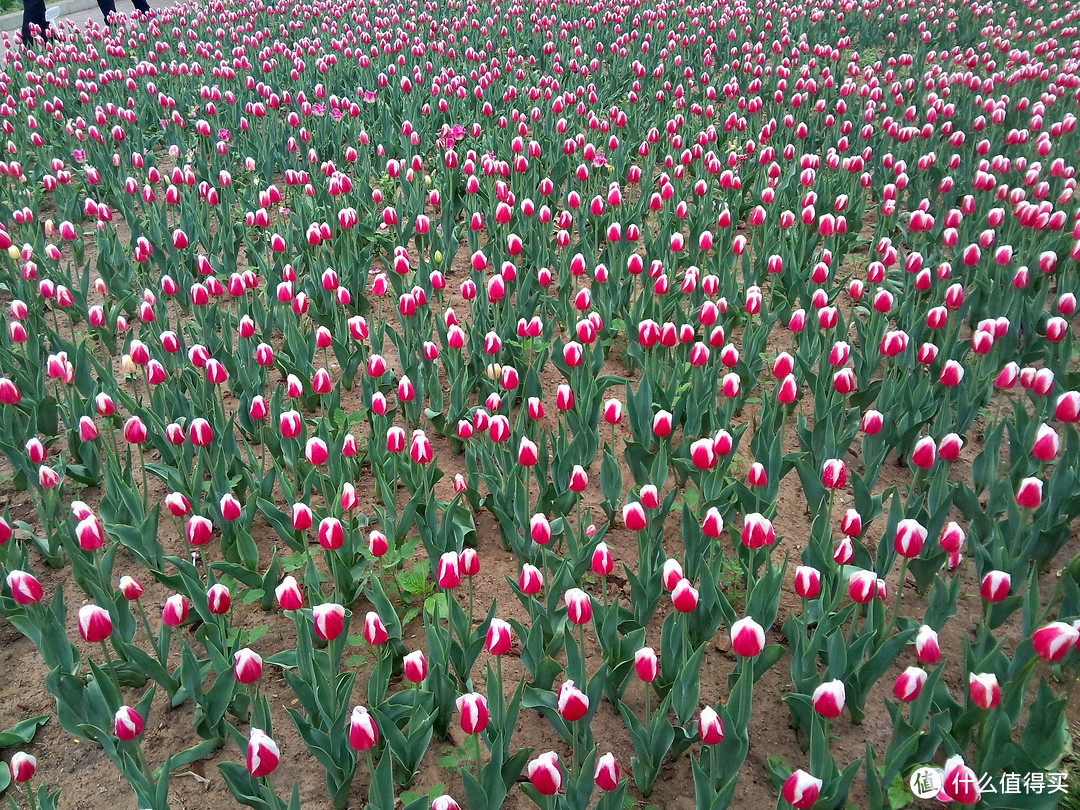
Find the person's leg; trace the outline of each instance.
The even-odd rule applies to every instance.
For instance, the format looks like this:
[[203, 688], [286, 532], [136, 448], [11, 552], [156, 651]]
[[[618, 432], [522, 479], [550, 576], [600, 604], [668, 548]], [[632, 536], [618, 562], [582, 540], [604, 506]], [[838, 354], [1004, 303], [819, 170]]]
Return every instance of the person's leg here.
[[[32, 35], [44, 36], [47, 29], [47, 22], [45, 16], [45, 0], [24, 0], [24, 8], [22, 30], [23, 45], [30, 45]], [[36, 30], [32, 34], [30, 29], [36, 25]]]
[[109, 25], [111, 20], [111, 16], [115, 13], [116, 9], [114, 0], [98, 0], [98, 4], [105, 21], [105, 25]]
[[133, 0], [134, 5], [137, 10], [141, 12], [147, 12], [151, 11], [151, 8], [146, 0]]

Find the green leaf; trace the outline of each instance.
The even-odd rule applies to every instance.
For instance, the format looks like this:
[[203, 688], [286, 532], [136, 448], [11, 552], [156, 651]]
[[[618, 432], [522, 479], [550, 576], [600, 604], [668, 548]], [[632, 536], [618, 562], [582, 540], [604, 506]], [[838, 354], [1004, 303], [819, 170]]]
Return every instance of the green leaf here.
[[21, 744], [29, 743], [33, 738], [38, 727], [43, 726], [50, 719], [48, 715], [44, 715], [24, 720], [13, 727], [0, 733], [0, 749]]

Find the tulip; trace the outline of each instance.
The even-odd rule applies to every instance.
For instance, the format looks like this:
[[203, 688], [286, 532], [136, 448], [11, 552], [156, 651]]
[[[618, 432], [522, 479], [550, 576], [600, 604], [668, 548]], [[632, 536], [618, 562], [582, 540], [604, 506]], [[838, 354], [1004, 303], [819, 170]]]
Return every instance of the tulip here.
[[486, 698], [482, 694], [474, 692], [459, 696], [455, 703], [457, 709], [460, 714], [460, 725], [463, 732], [468, 735], [481, 733], [485, 730], [489, 722], [490, 716]]
[[140, 598], [143, 592], [143, 588], [139, 582], [130, 576], [125, 575], [120, 578], [118, 587], [124, 598], [130, 601]]
[[676, 585], [672, 592], [672, 602], [674, 606], [679, 612], [686, 613], [693, 612], [697, 605], [699, 593], [697, 589], [693, 588], [689, 580], [683, 578]]
[[89, 514], [77, 523], [75, 531], [80, 548], [85, 551], [93, 551], [102, 547], [104, 540], [104, 530], [101, 524], [93, 514]]
[[714, 538], [718, 538], [723, 530], [723, 520], [717, 507], [710, 507], [707, 511], [702, 523], [702, 531], [707, 537]]
[[337, 638], [343, 629], [345, 609], [341, 604], [324, 603], [313, 607], [313, 613], [314, 629], [317, 636], [324, 641], [331, 641]]
[[460, 806], [448, 794], [444, 794], [432, 800], [431, 810], [461, 810]]
[[24, 783], [33, 778], [36, 772], [37, 764], [36, 758], [32, 755], [21, 751], [15, 753], [11, 758], [9, 765], [12, 781], [18, 784]]
[[823, 785], [822, 781], [799, 768], [786, 779], [782, 787], [782, 797], [791, 806], [800, 810], [805, 810], [812, 807], [817, 800]]
[[188, 542], [195, 546], [200, 546], [207, 543], [212, 539], [213, 525], [208, 518], [200, 516], [193, 516], [188, 519], [185, 529], [185, 532]]
[[693, 442], [691, 446], [691, 458], [694, 465], [697, 469], [707, 470], [711, 469], [715, 466], [716, 460], [716, 455], [712, 440], [704, 438]]
[[[187, 515], [190, 510], [190, 505], [187, 498], [182, 493], [174, 492], [166, 496], [165, 501], [165, 505], [172, 515], [176, 517], [182, 517]], [[189, 542], [191, 537], [189, 529]]]
[[289, 575], [279, 584], [275, 590], [275, 595], [280, 607], [284, 610], [299, 610], [303, 605], [303, 595], [296, 580], [293, 576]]
[[11, 597], [16, 604], [25, 606], [39, 602], [43, 596], [43, 590], [41, 584], [32, 574], [19, 570], [13, 570], [7, 574], [6, 581], [11, 593]]
[[144, 720], [134, 708], [127, 706], [122, 706], [115, 712], [113, 730], [116, 737], [122, 741], [130, 741], [141, 735], [144, 727]]
[[658, 675], [659, 671], [659, 666], [657, 656], [652, 647], [645, 647], [635, 652], [635, 668], [638, 676], [644, 683], [652, 683]]
[[927, 529], [913, 519], [903, 519], [898, 524], [894, 538], [894, 547], [897, 553], [906, 558], [911, 559], [917, 557], [921, 552], [927, 536]]
[[969, 694], [971, 701], [984, 710], [994, 709], [1001, 701], [1001, 691], [996, 676], [992, 673], [969, 673]]
[[911, 666], [898, 676], [894, 684], [893, 693], [898, 700], [905, 702], [914, 701], [919, 695], [928, 677], [926, 671], [919, 667]]
[[255, 778], [267, 776], [277, 767], [280, 757], [280, 752], [275, 742], [260, 729], [252, 728], [247, 749], [247, 768], [250, 775]]
[[993, 603], [1002, 601], [1008, 596], [1011, 589], [1011, 575], [1003, 571], [993, 570], [986, 573], [980, 583], [980, 594], [985, 601]]
[[246, 685], [253, 683], [261, 676], [262, 668], [262, 658], [252, 650], [244, 648], [234, 654], [234, 664], [233, 671], [235, 679], [238, 683]]
[[426, 678], [428, 671], [426, 659], [422, 651], [418, 650], [406, 655], [403, 660], [403, 672], [406, 679], [412, 683], [419, 684]]
[[527, 563], [523, 565], [520, 573], [518, 585], [523, 594], [528, 595], [534, 595], [540, 592], [543, 586], [543, 575], [536, 567]]
[[681, 566], [677, 559], [673, 558], [668, 558], [663, 565], [661, 575], [662, 582], [664, 589], [670, 592], [675, 590], [675, 588], [683, 578], [683, 571]]
[[530, 530], [533, 541], [541, 545], [546, 545], [551, 541], [552, 533], [550, 523], [547, 518], [543, 513], [538, 513], [533, 515], [530, 521]]
[[436, 580], [439, 587], [445, 589], [452, 589], [460, 586], [461, 576], [459, 560], [459, 556], [457, 552], [452, 551], [442, 554], [437, 565]]
[[378, 613], [374, 611], [369, 611], [366, 615], [363, 627], [363, 634], [366, 642], [372, 646], [378, 646], [388, 641], [389, 635], [386, 627]]
[[221, 583], [216, 583], [207, 590], [207, 602], [209, 611], [215, 615], [223, 615], [229, 612], [231, 604], [231, 595], [227, 586]]
[[327, 517], [320, 522], [318, 532], [319, 545], [328, 550], [335, 550], [342, 547], [344, 540], [344, 534], [342, 524], [337, 518]]
[[939, 541], [939, 545], [946, 551], [950, 553], [955, 553], [960, 551], [966, 539], [966, 535], [960, 526], [955, 521], [950, 521], [943, 529]]
[[1054, 460], [1059, 452], [1060, 442], [1057, 432], [1046, 423], [1042, 423], [1039, 428], [1030, 454], [1042, 463], [1048, 463]]
[[941, 654], [937, 632], [927, 625], [923, 625], [918, 632], [915, 642], [916, 654], [920, 662], [926, 664], [936, 664], [940, 659]]
[[573, 680], [567, 680], [561, 685], [557, 699], [557, 709], [562, 719], [568, 722], [573, 722], [579, 720], [587, 714], [589, 709], [589, 699], [582, 691], [575, 686]]
[[568, 488], [572, 491], [578, 493], [582, 492], [587, 488], [589, 479], [587, 473], [581, 465], [575, 465], [571, 471], [568, 483]]
[[620, 780], [620, 768], [614, 755], [609, 752], [598, 758], [596, 764], [594, 774], [594, 782], [602, 791], [612, 791], [618, 788]]
[[351, 713], [349, 733], [349, 746], [359, 752], [368, 751], [378, 743], [379, 737], [378, 729], [373, 716], [362, 706], [355, 706]]
[[178, 627], [187, 619], [189, 610], [187, 601], [182, 594], [174, 594], [167, 599], [163, 608], [162, 615], [162, 622], [165, 626], [174, 627]]
[[640, 503], [634, 502], [624, 504], [622, 512], [624, 522], [630, 531], [638, 531], [643, 530], [646, 526], [646, 515], [643, 507]]
[[527, 773], [531, 784], [541, 795], [550, 796], [555, 795], [562, 788], [563, 778], [556, 752], [549, 751], [530, 761], [527, 767]]
[[969, 766], [965, 765], [961, 755], [956, 755], [946, 760], [942, 782], [942, 792], [946, 795], [946, 800], [950, 799], [962, 805], [975, 805], [979, 800], [980, 795], [979, 784], [979, 778]]
[[601, 541], [594, 550], [591, 561], [591, 569], [594, 574], [601, 577], [610, 575], [614, 568], [614, 562], [608, 546]]
[[711, 706], [707, 706], [701, 710], [698, 720], [698, 731], [701, 742], [705, 745], [716, 745], [723, 741], [724, 737], [724, 731], [721, 719], [717, 712]]
[[818, 569], [808, 566], [799, 566], [796, 570], [794, 582], [794, 587], [796, 592], [801, 598], [808, 599], [816, 598], [821, 593], [821, 573]]
[[861, 516], [855, 509], [849, 508], [842, 519], [840, 527], [843, 534], [848, 537], [856, 537], [860, 535], [862, 531], [862, 520]]
[[507, 654], [511, 650], [512, 640], [512, 629], [508, 622], [493, 616], [486, 635], [485, 648], [490, 654], [499, 656]]
[[584, 625], [592, 619], [592, 603], [589, 595], [579, 588], [570, 588], [564, 595], [564, 600], [567, 606], [569, 620], [576, 625]]
[[1080, 632], [1070, 624], [1056, 620], [1034, 632], [1032, 639], [1033, 646], [1037, 655], [1047, 661], [1054, 662], [1061, 660], [1080, 639]]
[[822, 470], [822, 485], [828, 489], [836, 489], [846, 487], [847, 479], [846, 467], [842, 459], [829, 459], [825, 463]]
[[860, 604], [866, 604], [873, 600], [877, 594], [878, 577], [874, 572], [862, 570], [851, 574], [848, 581], [849, 596], [856, 602]]
[[112, 623], [109, 613], [102, 608], [92, 604], [88, 604], [81, 607], [78, 616], [78, 626], [80, 634], [84, 640], [90, 643], [102, 642], [108, 638], [112, 631]]
[[742, 657], [754, 657], [761, 653], [765, 645], [765, 631], [753, 618], [747, 617], [737, 621], [730, 629], [732, 648], [736, 654]]
[[840, 715], [844, 707], [846, 695], [844, 683], [838, 679], [819, 685], [815, 690], [811, 700], [814, 710], [821, 716], [828, 719], [834, 719]]
[[1015, 496], [1017, 505], [1022, 508], [1032, 509], [1036, 509], [1042, 504], [1042, 497], [1043, 483], [1039, 478], [1029, 477], [1022, 480]]
[[291, 525], [294, 531], [298, 532], [302, 532], [310, 528], [313, 522], [313, 515], [308, 505], [298, 502], [293, 504], [291, 511]]
[[776, 537], [772, 522], [759, 513], [750, 513], [745, 516], [743, 528], [741, 534], [741, 541], [743, 545], [751, 549], [757, 549], [776, 542]]

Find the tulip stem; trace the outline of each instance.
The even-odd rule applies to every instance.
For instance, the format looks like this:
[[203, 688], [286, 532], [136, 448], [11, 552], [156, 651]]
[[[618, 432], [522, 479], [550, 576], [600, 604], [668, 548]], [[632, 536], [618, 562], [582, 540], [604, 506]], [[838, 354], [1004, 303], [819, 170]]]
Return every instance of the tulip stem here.
[[134, 600], [145, 632], [155, 652], [158, 653], [160, 663], [160, 655], [157, 649], [157, 641], [153, 633], [146, 613], [140, 599]]
[[120, 688], [118, 677], [115, 670], [113, 660], [104, 639], [99, 642], [99, 643], [112, 680], [118, 694], [122, 694]]
[[586, 660], [586, 648], [585, 629], [584, 624], [579, 624], [579, 637], [580, 647], [581, 669], [579, 682], [586, 691], [588, 683]]
[[900, 608], [903, 589], [906, 578], [907, 569], [909, 560], [907, 556], [902, 556], [902, 560], [898, 585], [893, 610], [893, 615], [885, 635], [887, 637], [891, 635], [897, 624], [900, 616]]
[[480, 733], [478, 732], [472, 735], [475, 747], [475, 758], [474, 760], [475, 776], [478, 783], [482, 784], [481, 779], [481, 754]]
[[648, 728], [650, 720], [650, 699], [651, 683], [646, 681], [644, 682], [644, 726]]
[[28, 783], [26, 788], [27, 792], [29, 810], [37, 810], [37, 806], [36, 799], [34, 791], [29, 783]]
[[846, 641], [848, 647], [850, 647], [857, 634], [857, 630], [856, 630], [862, 609], [862, 603], [856, 602], [854, 611], [851, 620]]

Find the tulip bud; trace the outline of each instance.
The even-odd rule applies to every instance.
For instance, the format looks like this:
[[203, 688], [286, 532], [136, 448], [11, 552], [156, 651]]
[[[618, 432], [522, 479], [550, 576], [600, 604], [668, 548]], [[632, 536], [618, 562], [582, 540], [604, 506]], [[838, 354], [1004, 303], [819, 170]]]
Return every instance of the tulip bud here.
[[575, 686], [573, 680], [566, 680], [560, 688], [557, 699], [557, 709], [560, 716], [565, 722], [574, 722], [582, 718], [589, 712], [589, 699], [582, 691]]
[[221, 583], [216, 583], [207, 590], [207, 602], [209, 611], [215, 615], [222, 615], [227, 614], [231, 606], [231, 595], [227, 586]]
[[742, 544], [751, 549], [756, 549], [776, 542], [776, 537], [772, 522], [759, 513], [750, 513], [745, 516], [741, 537]]
[[458, 552], [451, 551], [443, 554], [440, 558], [437, 566], [436, 581], [439, 587], [445, 589], [452, 589], [459, 586], [461, 577]]
[[374, 611], [369, 611], [366, 615], [363, 628], [363, 634], [366, 642], [372, 646], [378, 646], [388, 641], [389, 635], [386, 627], [378, 613]]
[[1068, 652], [1074, 646], [1080, 641], [1080, 632], [1072, 625], [1056, 620], [1034, 632], [1032, 639], [1032, 643], [1037, 656], [1052, 663], [1061, 660]]
[[722, 742], [724, 738], [724, 731], [721, 719], [716, 711], [711, 706], [707, 706], [701, 710], [698, 720], [698, 731], [699, 737], [704, 745], [716, 745]]
[[345, 609], [341, 604], [324, 603], [313, 607], [313, 618], [315, 634], [324, 641], [331, 641], [337, 638], [342, 632], [344, 623]]
[[261, 676], [262, 668], [262, 658], [250, 649], [244, 648], [234, 654], [234, 664], [233, 671], [236, 682], [246, 685], [253, 683]]
[[1022, 480], [1015, 496], [1017, 505], [1022, 508], [1032, 509], [1036, 509], [1042, 504], [1042, 497], [1043, 483], [1039, 478], [1029, 477]]
[[699, 593], [697, 589], [693, 588], [689, 580], [683, 578], [676, 585], [672, 592], [672, 602], [674, 606], [679, 612], [686, 613], [693, 612], [697, 605]]
[[594, 775], [594, 782], [602, 791], [612, 791], [618, 788], [620, 780], [620, 768], [614, 756], [610, 751], [597, 759]]
[[592, 603], [589, 595], [579, 588], [570, 588], [564, 595], [564, 600], [567, 606], [568, 613], [567, 617], [574, 625], [582, 625], [588, 623], [592, 617]]
[[846, 693], [844, 683], [838, 679], [820, 685], [815, 689], [811, 700], [813, 708], [819, 715], [828, 719], [834, 719], [840, 715], [845, 705]]
[[893, 692], [897, 699], [904, 702], [914, 701], [918, 696], [928, 677], [926, 671], [918, 667], [911, 666], [898, 676], [894, 683]]
[[983, 710], [989, 710], [994, 708], [1000, 703], [1001, 697], [1000, 687], [995, 674], [991, 673], [969, 673], [969, 695], [973, 703]]
[[512, 629], [508, 622], [493, 616], [489, 626], [486, 637], [485, 647], [491, 655], [505, 655], [510, 651], [512, 640]]
[[78, 626], [80, 634], [84, 640], [90, 643], [97, 643], [106, 640], [112, 632], [112, 622], [108, 612], [102, 608], [92, 604], [88, 604], [81, 607], [78, 616]]
[[7, 574], [6, 581], [11, 593], [11, 597], [16, 604], [24, 606], [40, 602], [43, 596], [43, 590], [39, 581], [32, 575], [26, 572], [14, 569]]
[[277, 767], [280, 757], [280, 752], [275, 742], [260, 729], [252, 728], [246, 753], [247, 767], [250, 775], [255, 778], [267, 776]]
[[798, 769], [785, 780], [781, 791], [783, 799], [794, 808], [805, 810], [812, 807], [816, 802], [824, 783], [819, 779], [800, 769]]
[[519, 588], [524, 595], [534, 595], [540, 592], [543, 586], [543, 577], [541, 572], [534, 566], [530, 564], [523, 564], [518, 582]]
[[12, 781], [18, 784], [25, 783], [34, 777], [37, 767], [37, 759], [32, 755], [21, 751], [15, 753], [11, 759], [9, 765]]
[[293, 576], [289, 575], [279, 584], [275, 590], [275, 595], [280, 607], [284, 610], [299, 610], [303, 605], [303, 595], [296, 580]]
[[162, 623], [167, 626], [172, 627], [178, 627], [187, 619], [189, 610], [188, 603], [182, 594], [174, 594], [167, 599], [163, 608], [162, 615]]
[[563, 778], [556, 752], [549, 751], [530, 761], [527, 767], [527, 773], [531, 784], [541, 795], [550, 796], [555, 795], [562, 788]]
[[141, 735], [144, 727], [144, 720], [134, 708], [127, 706], [122, 706], [115, 712], [113, 730], [116, 737], [122, 741], [130, 741]]
[[821, 574], [818, 569], [808, 566], [799, 566], [796, 570], [794, 582], [794, 587], [796, 592], [801, 598], [808, 599], [816, 598], [821, 593]]
[[920, 662], [926, 664], [936, 664], [940, 659], [941, 653], [938, 639], [938, 635], [932, 628], [927, 625], [923, 625], [918, 632], [915, 642], [916, 654]]
[[765, 645], [765, 635], [763, 627], [750, 617], [746, 617], [736, 622], [730, 629], [732, 648], [735, 653], [742, 657], [754, 657], [761, 653]]
[[482, 694], [474, 692], [459, 696], [455, 703], [457, 709], [460, 714], [460, 725], [463, 732], [468, 735], [477, 734], [483, 732], [489, 723], [490, 715], [486, 699]]
[[426, 677], [428, 672], [428, 668], [425, 656], [420, 649], [406, 655], [403, 660], [403, 672], [405, 677], [409, 682], [417, 684], [422, 683]]
[[947, 802], [951, 800], [963, 805], [974, 805], [979, 801], [980, 791], [979, 787], [980, 783], [979, 778], [971, 768], [964, 764], [962, 756], [956, 755], [946, 761], [942, 777], [942, 788], [938, 795], [939, 799]]
[[351, 714], [349, 733], [349, 746], [359, 752], [368, 751], [377, 744], [379, 737], [378, 729], [373, 716], [362, 706], [355, 706]]

